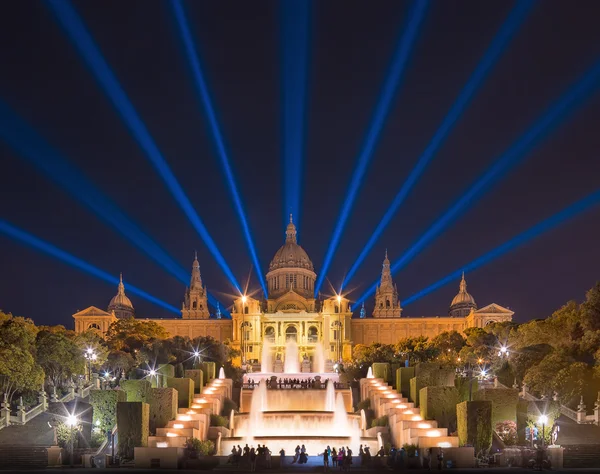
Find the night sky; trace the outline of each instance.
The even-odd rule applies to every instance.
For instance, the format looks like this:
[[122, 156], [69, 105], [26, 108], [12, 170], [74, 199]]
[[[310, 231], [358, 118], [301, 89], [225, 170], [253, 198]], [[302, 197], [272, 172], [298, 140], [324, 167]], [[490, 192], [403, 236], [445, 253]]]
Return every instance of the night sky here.
[[[230, 304], [231, 285], [130, 133], [48, 7], [41, 1], [12, 1], [0, 6], [0, 96], [188, 270], [197, 250], [204, 282], [223, 303]], [[600, 1], [544, 0], [534, 8], [351, 283], [355, 299], [378, 277], [386, 247], [393, 262], [575, 81], [600, 58]], [[252, 265], [171, 9], [166, 1], [76, 1], [73, 3], [239, 281], [245, 282]], [[410, 6], [409, 2], [330, 0], [313, 3], [309, 40], [306, 132], [299, 228], [300, 241], [319, 271], [362, 143]], [[185, 6], [264, 273], [284, 238], [284, 170], [282, 164], [282, 104], [281, 15], [279, 2], [214, 1], [188, 1]], [[328, 276], [337, 288], [514, 4], [507, 1], [434, 1], [428, 9]], [[600, 187], [600, 95], [597, 91], [546, 139], [395, 277], [402, 300]], [[180, 308], [185, 286], [4, 143], [0, 142], [0, 217], [112, 274], [124, 273], [125, 280]], [[466, 276], [469, 288], [480, 307], [493, 302], [512, 308], [517, 322], [546, 316], [570, 299], [579, 299], [600, 277], [600, 205]], [[35, 319], [35, 323], [73, 325], [71, 314], [93, 304], [105, 309], [117, 288], [0, 234], [0, 309]], [[405, 316], [444, 315], [458, 288], [458, 280], [404, 308]], [[171, 317], [168, 312], [130, 294], [139, 317]], [[250, 289], [260, 288], [257, 278], [251, 278]]]

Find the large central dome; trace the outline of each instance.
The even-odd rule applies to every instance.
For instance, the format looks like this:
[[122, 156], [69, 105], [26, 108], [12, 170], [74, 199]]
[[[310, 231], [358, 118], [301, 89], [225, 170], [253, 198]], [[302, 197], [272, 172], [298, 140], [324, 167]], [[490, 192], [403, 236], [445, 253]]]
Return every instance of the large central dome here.
[[306, 252], [297, 242], [296, 236], [297, 232], [291, 214], [290, 217], [290, 221], [286, 229], [286, 239], [285, 243], [276, 253], [269, 266], [269, 271], [284, 268], [301, 268], [314, 271], [313, 264]]

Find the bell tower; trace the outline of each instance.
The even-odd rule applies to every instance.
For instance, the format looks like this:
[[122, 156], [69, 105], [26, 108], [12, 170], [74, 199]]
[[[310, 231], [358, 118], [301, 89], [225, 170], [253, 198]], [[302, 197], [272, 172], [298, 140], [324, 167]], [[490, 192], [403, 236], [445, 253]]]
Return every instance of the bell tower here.
[[197, 252], [193, 263], [190, 284], [189, 288], [186, 289], [183, 306], [181, 311], [183, 319], [208, 319], [210, 315], [209, 312], [207, 300], [207, 292], [206, 287], [203, 287], [201, 277], [198, 258], [197, 260]]
[[373, 313], [373, 317], [378, 318], [400, 318], [402, 310], [398, 296], [397, 288], [393, 282], [392, 279], [390, 264], [386, 250], [382, 271], [380, 283], [376, 289], [375, 306]]

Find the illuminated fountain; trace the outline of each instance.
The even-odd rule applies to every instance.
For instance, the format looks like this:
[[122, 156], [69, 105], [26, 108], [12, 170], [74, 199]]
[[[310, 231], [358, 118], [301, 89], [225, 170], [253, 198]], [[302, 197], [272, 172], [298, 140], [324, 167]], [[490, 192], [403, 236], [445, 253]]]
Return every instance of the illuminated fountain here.
[[289, 339], [286, 343], [285, 353], [284, 370], [284, 374], [295, 374], [300, 373], [299, 357], [298, 346], [297, 342], [293, 339]]
[[321, 343], [318, 343], [315, 348], [313, 360], [313, 364], [312, 371], [319, 373], [325, 373], [325, 357], [323, 347]]
[[272, 372], [273, 365], [272, 364], [272, 359], [271, 344], [269, 341], [265, 340], [263, 343], [261, 358], [261, 373], [268, 373]]
[[[300, 351], [296, 340], [291, 339], [286, 342], [282, 373], [273, 373], [273, 347], [268, 342], [264, 343], [262, 351], [261, 372], [244, 374], [245, 385], [241, 390], [240, 413], [230, 417], [230, 437], [222, 438], [219, 453], [228, 454], [233, 446], [265, 444], [275, 453], [283, 449], [291, 455], [296, 446], [304, 444], [310, 456], [319, 455], [327, 445], [334, 447], [349, 446], [357, 453], [360, 444], [370, 447], [372, 454], [377, 452], [381, 441], [374, 437], [364, 437], [366, 428], [360, 414], [353, 413], [352, 392], [349, 387], [336, 387], [339, 377], [338, 373], [324, 373], [325, 359], [323, 347], [317, 344], [313, 356], [312, 372], [301, 372]], [[311, 388], [287, 388], [278, 383], [283, 378], [302, 380], [311, 379]], [[248, 383], [251, 378], [254, 383]]]

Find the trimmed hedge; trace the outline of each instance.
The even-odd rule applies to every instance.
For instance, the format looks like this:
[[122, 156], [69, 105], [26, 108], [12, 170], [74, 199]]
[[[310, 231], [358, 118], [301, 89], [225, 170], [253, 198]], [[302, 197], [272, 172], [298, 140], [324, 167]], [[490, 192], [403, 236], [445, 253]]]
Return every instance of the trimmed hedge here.
[[466, 401], [457, 405], [457, 428], [460, 446], [473, 445], [476, 457], [482, 451], [486, 452], [491, 448], [492, 440], [492, 401]]
[[177, 390], [178, 396], [178, 408], [190, 408], [193, 402], [194, 390], [194, 381], [190, 378], [168, 378], [167, 381], [167, 385], [169, 388], [173, 388]]
[[389, 373], [390, 378], [389, 382], [393, 387], [396, 391], [399, 391], [397, 384], [397, 370], [404, 365], [397, 363], [391, 363], [390, 368], [391, 368], [390, 375]]
[[98, 426], [103, 434], [108, 430], [113, 428], [117, 421], [117, 402], [127, 402], [127, 393], [122, 390], [90, 390], [89, 403], [91, 404], [93, 413], [93, 426]]
[[170, 379], [175, 377], [175, 366], [168, 364], [166, 364], [159, 367], [156, 371], [158, 375], [152, 378], [153, 387], [161, 387], [165, 388], [168, 387], [167, 382]]
[[194, 380], [194, 393], [198, 394], [201, 393], [203, 385], [204, 375], [203, 371], [200, 369], [193, 369], [189, 370], [185, 370], [185, 377]]
[[455, 369], [438, 363], [418, 363], [415, 368], [415, 375], [419, 380], [420, 388], [431, 386], [454, 386], [455, 373]]
[[374, 378], [380, 378], [387, 382], [391, 381], [391, 367], [389, 363], [383, 363], [379, 362], [372, 364], [372, 369]]
[[469, 379], [465, 377], [456, 377], [454, 383], [454, 384], [457, 389], [459, 393], [459, 398], [460, 402], [469, 401], [469, 383], [472, 383], [472, 390], [473, 398], [478, 388], [478, 383], [477, 379]]
[[215, 362], [202, 362], [201, 365], [201, 370], [203, 371], [204, 375], [204, 383], [205, 385], [209, 383], [214, 379], [216, 378], [216, 366]]
[[168, 422], [176, 418], [178, 405], [178, 392], [173, 388], [153, 388], [149, 391], [147, 399], [149, 406], [149, 426], [152, 433], [156, 433], [156, 428], [166, 426]]
[[420, 403], [420, 413], [422, 418], [428, 420], [436, 420], [439, 427], [448, 428], [449, 433], [456, 431], [457, 418], [457, 405], [459, 402], [459, 397], [458, 390], [454, 387], [446, 387], [448, 386], [436, 387], [431, 386], [422, 388], [419, 395]]
[[151, 384], [148, 380], [145, 379], [141, 380], [127, 380], [121, 381], [120, 386], [122, 390], [126, 392], [127, 396], [127, 402], [146, 402], [147, 400], [148, 394], [152, 388]]
[[473, 393], [473, 400], [488, 400], [492, 402], [492, 426], [504, 421], [517, 421], [517, 406], [519, 399], [518, 390], [510, 388], [485, 388], [477, 391]]
[[409, 401], [413, 402], [415, 407], [418, 407], [418, 398], [420, 387], [418, 387], [417, 383], [417, 379], [418, 378], [414, 377], [410, 379]]
[[229, 398], [225, 398], [223, 402], [223, 406], [221, 411], [221, 415], [227, 417], [231, 416], [230, 415], [232, 410], [235, 412], [239, 411], [238, 410], [238, 406], [234, 401]]
[[146, 447], [149, 434], [149, 404], [140, 402], [117, 402], [117, 409], [118, 443], [118, 454], [121, 458], [128, 459], [134, 459], [134, 447]]
[[415, 367], [400, 367], [396, 372], [396, 390], [400, 393], [402, 393], [404, 397], [408, 398], [410, 395], [410, 379], [415, 376]]

